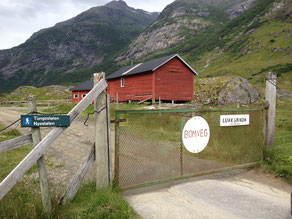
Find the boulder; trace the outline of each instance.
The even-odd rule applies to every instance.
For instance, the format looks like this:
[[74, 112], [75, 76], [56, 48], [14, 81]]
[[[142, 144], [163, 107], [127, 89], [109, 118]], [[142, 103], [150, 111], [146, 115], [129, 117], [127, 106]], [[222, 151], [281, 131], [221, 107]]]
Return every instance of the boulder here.
[[260, 97], [259, 93], [256, 90], [247, 80], [241, 77], [235, 76], [231, 76], [227, 77], [219, 77], [213, 78], [199, 79], [195, 84], [195, 99], [196, 101], [206, 105], [221, 105], [238, 104], [236, 103], [245, 104], [250, 104], [256, 102]]

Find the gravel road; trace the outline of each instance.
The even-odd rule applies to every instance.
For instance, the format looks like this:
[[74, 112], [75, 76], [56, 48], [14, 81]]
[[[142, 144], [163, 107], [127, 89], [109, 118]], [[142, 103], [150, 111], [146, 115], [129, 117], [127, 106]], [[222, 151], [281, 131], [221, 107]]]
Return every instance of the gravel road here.
[[209, 218], [252, 218], [265, 219], [274, 218], [285, 219], [292, 218], [290, 211], [290, 195], [292, 191], [292, 186], [279, 179], [277, 179], [270, 175], [261, 173], [257, 171], [236, 170], [223, 173], [189, 179], [161, 185], [140, 189], [126, 191], [124, 195], [126, 199], [130, 204], [142, 218]]

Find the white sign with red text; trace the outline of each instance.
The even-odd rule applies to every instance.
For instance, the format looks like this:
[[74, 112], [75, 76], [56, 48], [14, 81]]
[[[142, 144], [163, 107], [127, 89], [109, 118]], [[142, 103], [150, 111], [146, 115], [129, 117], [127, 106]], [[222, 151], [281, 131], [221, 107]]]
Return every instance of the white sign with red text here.
[[210, 131], [209, 126], [206, 120], [200, 116], [196, 116], [187, 121], [185, 125], [182, 133], [182, 137], [183, 143], [185, 147], [189, 152], [194, 153], [199, 153], [204, 150], [208, 143], [210, 138]]

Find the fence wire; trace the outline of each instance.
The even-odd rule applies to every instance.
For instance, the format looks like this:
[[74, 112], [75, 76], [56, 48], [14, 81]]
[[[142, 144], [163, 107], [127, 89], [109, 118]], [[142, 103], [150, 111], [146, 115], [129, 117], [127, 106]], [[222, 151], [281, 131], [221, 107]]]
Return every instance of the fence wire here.
[[276, 131], [275, 144], [275, 148], [280, 148], [280, 149], [288, 146], [291, 147], [292, 147], [292, 103], [289, 102], [282, 106], [280, 105], [277, 110], [276, 113]]
[[[126, 123], [120, 123], [118, 134], [117, 154], [120, 155], [116, 166], [120, 185], [124, 187], [172, 178], [199, 173], [199, 172], [210, 171], [238, 165], [252, 163], [262, 160], [263, 143], [264, 139], [263, 132], [263, 111], [240, 112], [240, 110], [236, 112], [173, 112], [153, 113], [117, 112], [117, 116], [122, 119], [126, 119]], [[182, 144], [181, 137], [181, 131], [186, 122], [194, 116], [201, 116], [209, 123], [211, 135], [209, 143], [205, 150], [198, 154], [193, 154], [187, 151]], [[220, 115], [227, 115], [230, 114], [250, 114], [250, 126], [228, 127], [220, 127]]]
[[[62, 194], [65, 190], [69, 184], [71, 180], [78, 170], [80, 166], [84, 161], [86, 157], [92, 148], [94, 144], [94, 115], [87, 120], [87, 126], [84, 125], [85, 118], [83, 116], [75, 121], [66, 130], [52, 145], [45, 154], [45, 158], [47, 166], [47, 170], [50, 184], [54, 189], [58, 191], [58, 194]], [[86, 177], [86, 180], [94, 180], [94, 171], [92, 167]], [[45, 136], [51, 129], [47, 129], [42, 131], [42, 135]]]
[[[94, 115], [89, 117], [86, 127], [84, 123], [86, 116], [83, 116], [75, 120], [59, 137], [48, 149], [44, 154], [50, 189], [52, 194], [52, 199], [58, 199], [65, 191], [73, 177], [94, 145]], [[29, 153], [33, 148], [33, 145], [29, 145], [7, 152], [0, 153], [0, 164], [1, 168], [0, 175], [0, 181], [2, 181]], [[40, 194], [39, 178], [36, 163], [25, 175], [20, 181], [14, 190], [21, 188], [22, 192], [26, 192], [28, 193], [32, 192], [32, 186], [34, 187], [33, 191], [37, 194]], [[85, 182], [95, 180], [95, 168], [96, 164], [95, 162], [86, 176]], [[40, 128], [42, 139], [53, 129], [51, 128]]]

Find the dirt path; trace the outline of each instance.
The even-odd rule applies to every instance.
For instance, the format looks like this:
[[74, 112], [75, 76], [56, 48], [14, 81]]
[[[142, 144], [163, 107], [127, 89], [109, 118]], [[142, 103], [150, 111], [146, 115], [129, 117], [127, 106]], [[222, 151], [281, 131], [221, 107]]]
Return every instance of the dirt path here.
[[[0, 123], [5, 126], [9, 125], [10, 124], [20, 118], [20, 115], [24, 113], [18, 112], [21, 110], [25, 110], [22, 108], [18, 108], [4, 107], [0, 107]], [[16, 128], [23, 134], [25, 134], [29, 132], [30, 131], [29, 129], [25, 129], [20, 127], [19, 122], [18, 123], [12, 126], [12, 128]]]

